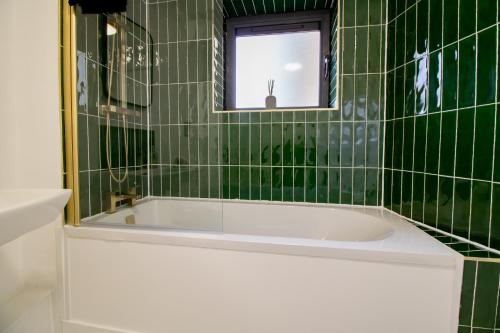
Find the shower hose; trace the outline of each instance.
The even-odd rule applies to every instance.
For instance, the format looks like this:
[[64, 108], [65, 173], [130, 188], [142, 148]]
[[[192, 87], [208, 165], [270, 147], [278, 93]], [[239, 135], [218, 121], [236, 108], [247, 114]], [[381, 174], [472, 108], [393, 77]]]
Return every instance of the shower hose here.
[[[128, 175], [128, 135], [126, 119], [126, 114], [124, 113], [122, 114], [123, 128], [123, 132], [125, 151], [125, 174], [121, 177], [115, 175], [112, 169], [110, 152], [111, 138], [110, 129], [111, 125], [110, 116], [109, 110], [106, 114], [106, 156], [107, 160], [108, 170], [113, 180], [119, 183], [123, 183], [127, 179]], [[110, 106], [111, 102], [111, 96], [113, 75], [114, 57], [116, 44], [115, 35], [113, 35], [112, 38], [111, 63], [109, 72], [108, 95], [107, 105]]]

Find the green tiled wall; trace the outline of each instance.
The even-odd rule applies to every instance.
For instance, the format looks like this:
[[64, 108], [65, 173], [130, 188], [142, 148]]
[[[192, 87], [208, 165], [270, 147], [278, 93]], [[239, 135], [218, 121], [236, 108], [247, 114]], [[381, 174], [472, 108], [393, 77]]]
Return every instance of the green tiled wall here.
[[[309, 111], [217, 114], [210, 111], [211, 85], [211, 71], [210, 60], [212, 41], [210, 30], [212, 19], [212, 0], [175, 1], [149, 3], [150, 32], [153, 36], [154, 64], [152, 79], [153, 99], [150, 122], [152, 134], [151, 157], [151, 195], [226, 198], [307, 202], [324, 202], [369, 205], [381, 204], [382, 120], [384, 97], [385, 6], [382, 0], [347, 1], [341, 4], [341, 53], [346, 61], [340, 65], [340, 80], [343, 87], [340, 93], [340, 111]], [[224, 9], [221, 2], [215, 0], [215, 22], [220, 22]], [[215, 36], [222, 30], [215, 25]], [[250, 7], [252, 0], [241, 3]]]
[[500, 331], [500, 313], [498, 310], [500, 300], [499, 296], [500, 286], [499, 280], [500, 274], [500, 261], [490, 261], [482, 259], [474, 259], [470, 258], [465, 260], [464, 264], [463, 283], [462, 288], [459, 327], [458, 333], [494, 333]]
[[498, 122], [498, 0], [470, 0], [466, 1], [450, 0], [399, 0], [389, 2], [387, 77], [387, 110], [386, 115], [384, 205], [394, 211], [423, 223], [496, 249], [500, 249], [500, 143], [494, 138], [500, 138]]
[[[141, 112], [141, 117], [127, 118], [129, 148], [129, 177], [125, 183], [119, 184], [112, 180], [109, 173], [105, 152], [105, 129], [106, 119], [98, 111], [98, 106], [107, 103], [107, 96], [104, 92], [104, 73], [110, 65], [109, 56], [106, 60], [102, 46], [104, 17], [96, 15], [84, 15], [77, 11], [76, 19], [77, 33], [77, 94], [78, 116], [78, 146], [81, 216], [83, 218], [97, 214], [107, 209], [106, 201], [109, 191], [125, 191], [132, 186], [136, 186], [139, 194], [146, 197], [148, 193], [147, 170], [147, 107], [140, 107], [130, 104], [128, 108]], [[130, 48], [128, 53], [130, 57], [127, 63], [127, 82], [129, 99], [134, 104], [147, 105], [146, 93], [148, 84], [147, 78], [146, 45], [147, 38], [146, 31], [133, 27], [136, 38], [131, 38], [127, 34], [127, 44]], [[122, 123], [112, 116], [111, 127], [111, 160], [113, 171], [117, 174], [123, 175], [125, 164]], [[141, 0], [129, 0], [128, 11], [124, 15], [140, 26], [146, 27], [146, 4]], [[118, 80], [114, 81], [114, 87], [118, 87]], [[115, 73], [115, 79], [119, 76]]]

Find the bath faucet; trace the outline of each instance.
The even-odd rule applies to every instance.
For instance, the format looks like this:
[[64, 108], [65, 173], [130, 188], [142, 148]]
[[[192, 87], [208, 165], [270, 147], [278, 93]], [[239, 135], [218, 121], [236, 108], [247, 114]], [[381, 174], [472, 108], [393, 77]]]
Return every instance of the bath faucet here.
[[109, 204], [110, 202], [109, 208], [106, 212], [109, 214], [115, 213], [117, 210], [117, 203], [124, 201], [126, 202], [128, 206], [134, 206], [139, 198], [135, 187], [131, 187], [127, 192], [128, 193], [109, 193]]

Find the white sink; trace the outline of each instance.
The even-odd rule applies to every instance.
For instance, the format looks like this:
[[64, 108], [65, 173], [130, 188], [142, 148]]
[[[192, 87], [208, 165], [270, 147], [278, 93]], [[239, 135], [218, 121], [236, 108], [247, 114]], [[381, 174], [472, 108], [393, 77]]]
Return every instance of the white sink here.
[[61, 213], [68, 201], [71, 195], [71, 190], [63, 189], [18, 189], [14, 190], [0, 190], [0, 246], [15, 239], [32, 230], [34, 230], [54, 221]]

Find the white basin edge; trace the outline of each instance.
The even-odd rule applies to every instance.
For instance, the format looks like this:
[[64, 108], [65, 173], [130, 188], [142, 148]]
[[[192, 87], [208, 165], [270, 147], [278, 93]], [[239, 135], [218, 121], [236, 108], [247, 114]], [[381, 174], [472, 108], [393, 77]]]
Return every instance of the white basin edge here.
[[72, 191], [68, 189], [2, 189], [0, 192], [0, 246], [20, 237], [29, 232], [52, 222], [58, 217], [70, 198]]

